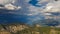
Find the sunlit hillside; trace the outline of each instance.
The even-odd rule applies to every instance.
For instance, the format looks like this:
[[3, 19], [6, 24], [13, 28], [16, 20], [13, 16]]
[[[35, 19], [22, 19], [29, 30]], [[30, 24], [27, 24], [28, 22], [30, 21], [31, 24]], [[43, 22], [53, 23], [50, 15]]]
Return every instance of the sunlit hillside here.
[[0, 34], [60, 34], [60, 28], [55, 27], [53, 26], [49, 26], [43, 27], [40, 25], [36, 24], [32, 26], [31, 26], [24, 24], [12, 24], [8, 25], [0, 25]]

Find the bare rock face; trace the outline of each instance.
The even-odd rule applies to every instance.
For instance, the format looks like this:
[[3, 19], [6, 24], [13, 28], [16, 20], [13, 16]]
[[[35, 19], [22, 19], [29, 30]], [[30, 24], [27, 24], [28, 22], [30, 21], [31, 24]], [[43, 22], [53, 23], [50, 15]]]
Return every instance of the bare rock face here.
[[1, 28], [1, 31], [9, 32], [12, 33], [10, 32], [15, 33], [16, 33], [16, 32], [24, 30], [25, 28], [29, 28], [27, 27], [29, 26], [25, 25], [16, 24], [18, 25], [13, 24], [15, 25], [7, 25], [9, 26], [5, 25]]
[[11, 25], [13, 26], [9, 26], [10, 31], [16, 33], [18, 31], [24, 30], [24, 29], [28, 27], [25, 25]]

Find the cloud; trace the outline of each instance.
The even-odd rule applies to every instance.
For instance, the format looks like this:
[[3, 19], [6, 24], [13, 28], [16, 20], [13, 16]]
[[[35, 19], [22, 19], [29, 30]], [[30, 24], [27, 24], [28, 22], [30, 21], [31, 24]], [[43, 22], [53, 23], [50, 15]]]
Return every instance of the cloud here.
[[50, 13], [51, 15], [46, 16], [48, 15], [45, 16], [46, 19], [50, 19], [59, 20], [60, 19], [59, 16], [60, 18], [59, 14], [58, 16], [52, 14], [53, 13], [60, 13], [60, 3], [59, 5], [60, 1], [55, 1], [57, 2], [50, 2], [47, 4], [45, 10], [44, 8], [42, 12], [45, 13]]
[[4, 4], [2, 5], [6, 4], [13, 3], [17, 0], [0, 0], [0, 4]]
[[45, 10], [44, 8], [45, 11], [43, 12], [60, 12], [60, 3], [59, 5], [60, 1], [55, 2], [51, 3], [51, 2], [47, 4]]
[[[51, 0], [49, 1], [47, 0], [45, 1], [45, 0], [39, 0], [39, 1], [37, 4], [41, 5], [42, 4], [43, 5], [45, 2], [46, 4], [43, 7], [36, 7], [36, 6], [33, 6], [31, 5], [28, 7], [29, 8], [29, 11], [31, 13], [27, 14], [28, 16], [35, 16], [35, 18], [32, 19], [32, 18], [29, 18], [31, 21], [33, 21], [33, 22], [37, 20], [40, 20], [43, 19], [42, 17], [44, 17], [44, 19], [53, 19], [58, 21], [60, 19], [59, 16], [53, 15], [52, 13], [57, 13], [57, 12], [60, 12], [60, 4], [59, 5], [60, 1], [54, 1], [54, 0]], [[36, 17], [36, 16], [38, 16]], [[46, 2], [47, 2], [47, 3]]]
[[[18, 0], [0, 0], [0, 5], [3, 5], [1, 6], [0, 7], [0, 9], [12, 10], [16, 10], [21, 9], [21, 6], [16, 6], [12, 5]], [[2, 6], [3, 6], [3, 7], [2, 8]]]
[[2, 8], [0, 5], [0, 9], [12, 10], [16, 10], [21, 9], [21, 6], [15, 6], [11, 4], [6, 4], [8, 5], [4, 5]]
[[60, 25], [56, 26], [54, 27], [60, 28]]
[[31, 5], [27, 8], [29, 8], [29, 11], [31, 15], [36, 15], [40, 13], [42, 13], [40, 12], [44, 9], [43, 8], [37, 7]]
[[[46, 7], [47, 4], [48, 4], [49, 0], [37, 0], [38, 2], [37, 5], [41, 5], [41, 7], [36, 7], [36, 6], [33, 6], [31, 5], [28, 7], [29, 8], [30, 14], [29, 15], [37, 15], [37, 14], [41, 13], [45, 15], [47, 15], [48, 14], [49, 15], [50, 13], [49, 14], [48, 13], [45, 13], [45, 10], [50, 10], [52, 8], [52, 6]], [[43, 6], [43, 5], [45, 5]], [[46, 7], [46, 8], [45, 8]]]
[[[29, 14], [26, 15], [31, 16], [36, 15], [38, 12], [36, 8], [35, 6], [31, 6], [27, 7], [29, 8]], [[35, 12], [37, 11], [37, 13]], [[39, 9], [39, 8], [38, 7], [38, 9]]]
[[[37, 20], [41, 20], [44, 19], [45, 14], [46, 15], [52, 15], [50, 13], [46, 13], [42, 12], [45, 7], [46, 6], [40, 7], [38, 7], [30, 5], [28, 8], [29, 8], [29, 14], [27, 14], [28, 16], [33, 17], [34, 15], [34, 18], [27, 18], [33, 22]], [[37, 3], [38, 4], [40, 1]], [[42, 4], [41, 2], [40, 5]], [[47, 2], [46, 0], [45, 2]], [[44, 1], [43, 2], [44, 4]]]
[[36, 4], [40, 4], [44, 3], [49, 2], [49, 0], [36, 0], [39, 2]]
[[3, 7], [9, 10], [17, 10], [21, 8], [20, 6], [15, 6], [11, 4], [8, 4]]
[[25, 0], [25, 2], [29, 2], [31, 0]]

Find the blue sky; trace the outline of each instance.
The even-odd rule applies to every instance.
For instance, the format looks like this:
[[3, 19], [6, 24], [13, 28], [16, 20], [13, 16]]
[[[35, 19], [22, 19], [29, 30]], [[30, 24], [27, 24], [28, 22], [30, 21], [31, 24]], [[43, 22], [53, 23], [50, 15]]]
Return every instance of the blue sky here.
[[[45, 19], [53, 19], [53, 20], [59, 20], [59, 15], [60, 15], [59, 13], [60, 10], [59, 10], [60, 8], [59, 7], [60, 7], [59, 3], [60, 3], [60, 1], [54, 2], [54, 0], [50, 0], [48, 1], [48, 0], [10, 0], [14, 2], [11, 2], [8, 0], [8, 2], [5, 3], [3, 3], [4, 2], [4, 0], [0, 0], [0, 5], [3, 5], [4, 7], [2, 7], [0, 8], [0, 23], [5, 24], [5, 23], [11, 23], [16, 21], [17, 22], [18, 21], [18, 22], [24, 22], [24, 23], [32, 24], [33, 22], [35, 22], [35, 21], [39, 21], [39, 20], [45, 20]], [[55, 19], [56, 16], [58, 16], [56, 19]], [[51, 16], [55, 16], [55, 17], [51, 17]], [[8, 7], [9, 5], [10, 7]], [[48, 17], [48, 16], [50, 16]], [[8, 2], [9, 2], [9, 3]], [[57, 5], [56, 4], [57, 4]], [[55, 5], [56, 5], [56, 6]], [[54, 7], [55, 7], [55, 8]], [[55, 9], [55, 10], [54, 10]], [[41, 23], [42, 24], [42, 23]]]

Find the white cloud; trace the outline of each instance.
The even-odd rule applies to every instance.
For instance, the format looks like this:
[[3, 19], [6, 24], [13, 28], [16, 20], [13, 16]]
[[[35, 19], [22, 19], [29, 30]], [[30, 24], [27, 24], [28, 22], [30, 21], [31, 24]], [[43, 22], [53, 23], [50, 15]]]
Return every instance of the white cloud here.
[[19, 5], [18, 7], [11, 4], [7, 4], [6, 6], [5, 4], [5, 8], [9, 10], [17, 10], [21, 8]]
[[49, 2], [49, 0], [37, 0], [39, 1], [38, 4], [44, 3], [45, 2]]
[[0, 4], [5, 5], [6, 4], [13, 3], [17, 0], [0, 0]]
[[6, 4], [8, 5], [4, 5], [4, 7], [0, 7], [0, 9], [12, 10], [17, 10], [21, 9], [21, 6], [15, 6], [11, 4]]
[[43, 12], [60, 12], [60, 3], [59, 5], [60, 1], [55, 2], [51, 3], [51, 2], [47, 4], [46, 8], [44, 9], [45, 11]]
[[43, 15], [49, 16], [53, 14], [50, 13], [43, 13]]
[[13, 5], [17, 0], [12, 0]]
[[[44, 8], [42, 12], [45, 13], [47, 13], [45, 12], [52, 14], [50, 13], [55, 13], [60, 12], [60, 3], [59, 5], [60, 1], [56, 1], [58, 2], [50, 2], [47, 4], [45, 10]], [[49, 16], [49, 15], [44, 17], [47, 19], [53, 19], [57, 20], [60, 19], [59, 16], [53, 16], [55, 15]]]
[[46, 6], [46, 11], [50, 11], [48, 10], [52, 9], [53, 6], [48, 6], [47, 8]]
[[[49, 14], [44, 12], [45, 8], [44, 10], [45, 6], [41, 7], [38, 7], [30, 5], [29, 7], [28, 7], [30, 12], [32, 13], [28, 15], [36, 15], [40, 13], [45, 14], [43, 15], [48, 15], [46, 14], [50, 15], [50, 12]], [[49, 0], [38, 0], [39, 2], [37, 4], [41, 5], [42, 3], [49, 2]], [[49, 10], [53, 7], [51, 6], [47, 7], [47, 9]]]
[[54, 27], [60, 28], [60, 25], [56, 26]]
[[40, 7], [31, 6], [31, 5], [28, 7], [31, 15], [36, 15], [40, 13], [42, 13], [40, 12], [44, 9]]
[[14, 3], [13, 4], [18, 0], [0, 0], [0, 5], [3, 5], [3, 7], [0, 6], [0, 9], [12, 10], [16, 10], [21, 9], [21, 6], [15, 6], [10, 3]]
[[[51, 1], [45, 0], [47, 1], [43, 0], [40, 0], [42, 1], [38, 0], [41, 2], [37, 2], [41, 5], [41, 3], [48, 2], [46, 6], [42, 7], [36, 7], [31, 5], [28, 7], [30, 12], [30, 14], [27, 14], [31, 16], [31, 15], [35, 16], [33, 15], [40, 15], [38, 17], [41, 15], [45, 17], [47, 19], [55, 19], [55, 18], [56, 16], [55, 17], [50, 13], [53, 12], [60, 12], [60, 3], [59, 5], [60, 1], [50, 0]], [[60, 19], [58, 18], [56, 18], [56, 19]], [[48, 14], [48, 12], [49, 12], [49, 13]]]

